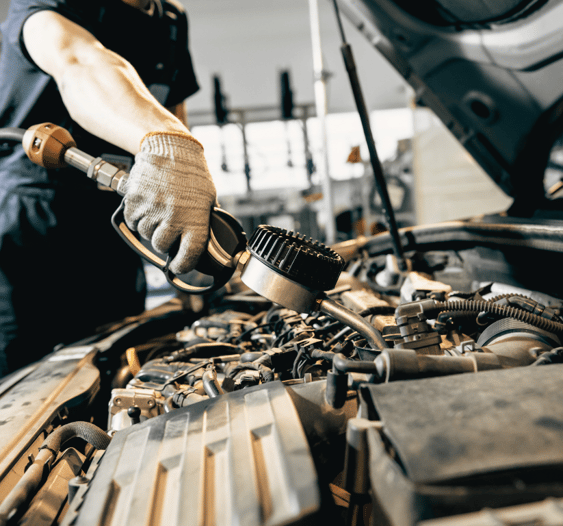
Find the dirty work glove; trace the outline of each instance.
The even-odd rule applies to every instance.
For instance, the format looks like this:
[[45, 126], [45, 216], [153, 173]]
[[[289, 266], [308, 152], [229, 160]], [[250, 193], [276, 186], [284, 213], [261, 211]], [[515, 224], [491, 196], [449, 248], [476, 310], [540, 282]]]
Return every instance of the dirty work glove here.
[[210, 212], [216, 201], [216, 191], [204, 157], [202, 145], [189, 134], [157, 132], [146, 135], [141, 142], [141, 151], [136, 155], [134, 164], [126, 182], [117, 189], [125, 195], [124, 217], [128, 226], [150, 241], [155, 250], [164, 254], [168, 253], [176, 241], [181, 239], [177, 253], [169, 267], [174, 274], [183, 274], [193, 269], [207, 245], [209, 226]]

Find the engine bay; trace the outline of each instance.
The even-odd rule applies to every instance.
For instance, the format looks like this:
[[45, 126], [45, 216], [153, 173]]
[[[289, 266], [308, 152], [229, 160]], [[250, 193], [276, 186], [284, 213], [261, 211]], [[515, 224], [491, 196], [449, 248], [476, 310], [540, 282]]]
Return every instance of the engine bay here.
[[[506, 213], [397, 229], [376, 150], [367, 144], [388, 231], [329, 246], [274, 226], [260, 225], [248, 240], [234, 216], [216, 207], [212, 213], [210, 244], [199, 264], [214, 281], [171, 274], [166, 256], [151, 251], [116, 212], [113, 223], [126, 242], [164, 272], [166, 281], [180, 288], [177, 297], [138, 316], [115, 321], [84, 340], [55, 349], [51, 355], [0, 380], [0, 525], [269, 525], [476, 526], [563, 524], [562, 445], [563, 293], [558, 281], [563, 262], [560, 186], [546, 193], [543, 179], [549, 151], [562, 129], [561, 70], [560, 1], [506, 3], [504, 13], [465, 2], [468, 13], [449, 2], [427, 2], [415, 9], [403, 2], [341, 1], [349, 19], [413, 87], [415, 104], [429, 107], [514, 202]], [[125, 173], [108, 163], [83, 154], [72, 146], [65, 151], [90, 178], [115, 191]], [[345, 43], [342, 48], [349, 72], [354, 61]], [[20, 129], [15, 139], [35, 145]], [[541, 27], [551, 36], [541, 41]]]
[[[563, 429], [560, 418], [562, 301], [548, 276], [561, 264], [561, 242], [556, 225], [505, 222], [500, 216], [430, 227], [413, 227], [401, 231], [409, 268], [402, 272], [395, 266], [388, 233], [334, 245], [345, 267], [332, 288], [322, 293], [300, 313], [254, 293], [237, 275], [224, 287], [204, 298], [183, 295], [137, 317], [120, 321], [89, 339], [61, 349], [2, 382], [2, 454], [0, 458], [3, 523], [34, 524], [42, 516], [50, 524], [255, 524], [320, 524], [461, 524], [475, 513], [525, 513], [546, 514], [544, 500], [563, 497], [558, 477]], [[62, 438], [54, 458], [43, 464], [41, 480], [31, 489], [20, 482], [47, 449], [40, 444], [66, 427], [95, 425], [112, 439], [107, 446], [83, 430]], [[526, 272], [529, 261], [538, 262], [547, 272]]]

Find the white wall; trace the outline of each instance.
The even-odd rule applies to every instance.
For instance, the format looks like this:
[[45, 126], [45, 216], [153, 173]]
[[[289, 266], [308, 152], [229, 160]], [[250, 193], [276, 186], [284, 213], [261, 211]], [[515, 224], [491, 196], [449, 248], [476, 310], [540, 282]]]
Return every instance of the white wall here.
[[[314, 102], [313, 89], [313, 69], [308, 0], [181, 0], [189, 13], [191, 25], [191, 48], [202, 90], [188, 101], [188, 111], [213, 111], [211, 78], [215, 73], [220, 75], [229, 106], [236, 107], [279, 105], [279, 70], [290, 69], [295, 104]], [[404, 81], [345, 19], [346, 35], [353, 49], [368, 109], [401, 107], [406, 105]], [[329, 112], [353, 111], [353, 99], [339, 49], [340, 43], [332, 3], [327, 0], [319, 0], [321, 31], [325, 69], [333, 73], [329, 86]]]
[[425, 108], [419, 108], [414, 111], [413, 164], [415, 187], [416, 218], [418, 224], [424, 224], [470, 217], [478, 215], [506, 211], [512, 202], [483, 170], [432, 112]]

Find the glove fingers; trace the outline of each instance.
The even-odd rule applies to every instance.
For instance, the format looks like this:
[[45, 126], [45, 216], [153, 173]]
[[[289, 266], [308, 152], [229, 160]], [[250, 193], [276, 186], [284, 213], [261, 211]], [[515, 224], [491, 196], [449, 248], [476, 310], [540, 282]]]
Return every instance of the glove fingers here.
[[168, 223], [160, 223], [154, 230], [150, 238], [151, 243], [154, 249], [163, 254], [168, 254], [173, 247], [175, 242], [180, 239], [182, 234], [180, 230], [172, 228]]
[[[125, 201], [124, 212], [124, 218], [128, 227], [133, 231], [137, 231], [140, 223], [142, 219], [148, 216], [151, 217], [149, 213], [151, 208], [150, 203], [145, 200], [138, 194], [134, 194], [127, 197]], [[148, 239], [151, 237], [140, 234]], [[153, 218], [150, 219], [157, 225]]]
[[[152, 240], [153, 235], [158, 226], [158, 222], [155, 221], [148, 216], [143, 216], [137, 223], [137, 230], [142, 237], [148, 240]], [[154, 243], [150, 242], [152, 243], [154, 247]]]
[[207, 244], [207, 234], [202, 235], [197, 233], [202, 231], [193, 231], [186, 232], [182, 237], [178, 251], [176, 255], [170, 264], [169, 267], [173, 273], [178, 275], [183, 274], [194, 268], [205, 249]]
[[186, 273], [194, 267], [207, 245], [210, 209], [216, 201], [216, 191], [204, 157], [201, 145], [190, 136], [158, 132], [146, 135], [141, 144], [141, 150], [137, 155], [125, 187], [126, 197], [124, 214], [126, 223], [131, 230], [137, 230], [142, 237], [150, 240], [154, 249], [163, 254], [176, 253], [176, 242], [179, 248], [170, 265], [170, 270], [177, 274]]

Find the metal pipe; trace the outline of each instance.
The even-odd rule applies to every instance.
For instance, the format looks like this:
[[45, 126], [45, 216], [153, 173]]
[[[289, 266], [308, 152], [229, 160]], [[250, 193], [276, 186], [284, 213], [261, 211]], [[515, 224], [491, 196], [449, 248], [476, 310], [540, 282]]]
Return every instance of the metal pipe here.
[[15, 141], [21, 143], [26, 130], [18, 128], [12, 127], [6, 127], [4, 128], [0, 128], [0, 140], [7, 141]]
[[75, 437], [80, 437], [88, 442], [98, 449], [106, 449], [112, 439], [105, 432], [96, 426], [87, 422], [75, 422], [60, 427], [45, 439], [33, 463], [25, 472], [17, 483], [0, 504], [0, 526], [6, 525], [16, 515], [22, 504], [29, 500], [41, 483], [45, 474], [49, 472], [52, 464], [66, 441]]
[[43, 449], [37, 455], [33, 463], [25, 472], [18, 482], [2, 502], [0, 506], [0, 526], [5, 526], [16, 514], [24, 502], [25, 502], [33, 495], [43, 479], [44, 473], [49, 471], [50, 467], [56, 456], [50, 449]]
[[334, 318], [351, 327], [363, 336], [372, 347], [379, 350], [383, 350], [387, 348], [387, 344], [379, 331], [358, 314], [338, 303], [325, 297], [319, 304], [319, 310], [324, 313], [330, 315]]
[[64, 154], [64, 159], [69, 165], [74, 167], [86, 173], [92, 162], [96, 158], [74, 147], [71, 147], [66, 150]]
[[334, 215], [334, 199], [332, 191], [332, 183], [329, 171], [328, 152], [328, 145], [326, 125], [327, 107], [327, 96], [326, 83], [328, 75], [323, 66], [323, 62], [319, 19], [318, 4], [318, 0], [309, 0], [310, 20], [313, 55], [313, 63], [315, 80], [314, 86], [316, 110], [321, 136], [322, 154], [317, 167], [322, 179], [324, 209], [326, 217], [325, 232], [326, 244], [330, 245], [336, 242], [336, 221]]
[[218, 382], [215, 370], [210, 368], [206, 370], [203, 374], [202, 379], [203, 386], [206, 393], [210, 398], [215, 398], [219, 396], [224, 393], [224, 392]]

